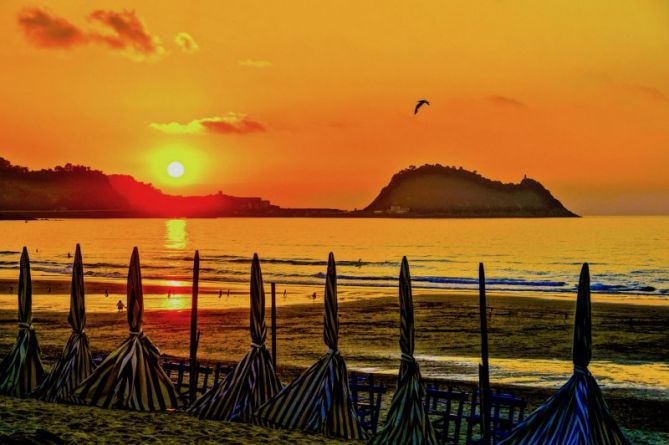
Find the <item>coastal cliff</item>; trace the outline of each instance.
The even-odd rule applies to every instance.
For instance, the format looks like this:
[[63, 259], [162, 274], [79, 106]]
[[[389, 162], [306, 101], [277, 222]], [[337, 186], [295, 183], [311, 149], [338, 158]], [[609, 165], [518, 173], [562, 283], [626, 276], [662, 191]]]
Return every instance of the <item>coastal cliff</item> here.
[[525, 177], [519, 184], [505, 183], [488, 179], [473, 171], [436, 164], [408, 168], [394, 175], [388, 185], [384, 187], [374, 201], [359, 213], [382, 216], [469, 217], [573, 217], [577, 216], [566, 208], [538, 181]]

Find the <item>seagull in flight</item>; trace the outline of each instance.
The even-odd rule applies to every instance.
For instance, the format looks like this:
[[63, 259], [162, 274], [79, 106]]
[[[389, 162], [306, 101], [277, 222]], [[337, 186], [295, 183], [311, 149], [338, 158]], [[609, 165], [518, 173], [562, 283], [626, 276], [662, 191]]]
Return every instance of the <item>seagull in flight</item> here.
[[414, 112], [415, 115], [423, 105], [430, 105], [430, 103], [429, 101], [425, 99], [422, 99], [417, 102]]

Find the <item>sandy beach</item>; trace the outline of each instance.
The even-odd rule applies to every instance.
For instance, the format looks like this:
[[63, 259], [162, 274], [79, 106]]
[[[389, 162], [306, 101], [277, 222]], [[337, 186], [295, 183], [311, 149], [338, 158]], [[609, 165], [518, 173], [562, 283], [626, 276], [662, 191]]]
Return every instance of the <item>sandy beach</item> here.
[[58, 445], [65, 444], [243, 444], [247, 445], [265, 443], [306, 444], [336, 444], [342, 442], [320, 436], [303, 434], [299, 432], [276, 430], [251, 425], [198, 419], [182, 412], [168, 413], [142, 413], [118, 410], [106, 410], [93, 407], [56, 404], [27, 399], [18, 399], [0, 396], [0, 443], [9, 445], [20, 444]]
[[[669, 432], [669, 427], [655, 413], [668, 409], [669, 309], [665, 307], [594, 302], [593, 307], [593, 361], [591, 369], [602, 385], [608, 404], [617, 420], [643, 443], [653, 443]], [[532, 410], [565, 381], [571, 371], [570, 359], [574, 298], [537, 298], [493, 295], [488, 299], [492, 315], [489, 320], [492, 382], [494, 387], [507, 389], [528, 399]], [[416, 354], [425, 378], [451, 382], [468, 389], [475, 382], [479, 348], [477, 299], [471, 294], [415, 295], [417, 342]], [[390, 388], [394, 387], [399, 358], [397, 343], [398, 302], [393, 296], [340, 302], [341, 349], [350, 369], [376, 373]], [[282, 381], [287, 382], [312, 363], [325, 351], [322, 342], [322, 305], [320, 299], [314, 302], [279, 306], [277, 320], [278, 365]], [[202, 332], [199, 355], [203, 362], [235, 364], [248, 348], [248, 310], [240, 308], [200, 311], [199, 327]], [[189, 309], [149, 311], [145, 313], [145, 331], [166, 357], [181, 359], [188, 356]], [[106, 354], [125, 338], [127, 331], [126, 313], [94, 312], [88, 315], [88, 331], [94, 354]], [[65, 312], [36, 312], [33, 320], [39, 336], [44, 364], [50, 366], [60, 352], [70, 330]], [[16, 334], [15, 311], [5, 309], [0, 311], [0, 350], [9, 350]], [[546, 374], [536, 374], [536, 367], [541, 367]], [[87, 416], [95, 417], [94, 412], [86, 409]], [[157, 425], [149, 421], [148, 429]], [[389, 394], [383, 404], [387, 408]], [[12, 400], [10, 412], [16, 406]]]

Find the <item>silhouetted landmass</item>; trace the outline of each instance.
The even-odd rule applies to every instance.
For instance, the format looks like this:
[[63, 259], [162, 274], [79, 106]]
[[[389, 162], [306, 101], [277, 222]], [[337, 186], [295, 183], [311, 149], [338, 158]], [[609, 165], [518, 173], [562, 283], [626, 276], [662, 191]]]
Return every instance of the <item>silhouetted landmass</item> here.
[[436, 164], [417, 167], [412, 166], [394, 175], [389, 183], [369, 206], [359, 213], [384, 216], [433, 217], [571, 217], [578, 216], [568, 210], [545, 188], [537, 181], [527, 178], [516, 184], [490, 180], [473, 171]]
[[194, 217], [239, 216], [261, 216], [280, 215], [283, 210], [260, 198], [240, 198], [220, 193], [202, 196], [180, 196], [166, 194], [149, 184], [138, 181], [128, 175], [107, 175], [90, 167], [68, 164], [50, 169], [32, 171], [25, 167], [13, 165], [8, 161], [0, 157], [0, 218], [25, 219], [40, 217], [162, 217], [189, 216]]
[[411, 167], [396, 174], [370, 206], [363, 210], [350, 212], [336, 209], [316, 208], [282, 208], [258, 197], [235, 197], [221, 193], [198, 196], [168, 195], [150, 184], [141, 182], [128, 175], [109, 175], [89, 167], [69, 164], [51, 169], [31, 170], [25, 167], [14, 165], [0, 157], [0, 219], [21, 219], [67, 217], [71, 218], [150, 217], [223, 217], [227, 216], [288, 217], [523, 217], [574, 216], [538, 182], [526, 178], [519, 184], [505, 184], [484, 178], [475, 172], [437, 165], [427, 165], [417, 168]]
[[35, 210], [80, 209], [111, 210], [125, 208], [126, 202], [122, 195], [111, 187], [107, 176], [101, 172], [82, 166], [76, 166], [69, 164], [46, 170], [31, 171], [24, 167], [13, 165], [8, 161], [0, 157], [0, 208], [4, 210]]

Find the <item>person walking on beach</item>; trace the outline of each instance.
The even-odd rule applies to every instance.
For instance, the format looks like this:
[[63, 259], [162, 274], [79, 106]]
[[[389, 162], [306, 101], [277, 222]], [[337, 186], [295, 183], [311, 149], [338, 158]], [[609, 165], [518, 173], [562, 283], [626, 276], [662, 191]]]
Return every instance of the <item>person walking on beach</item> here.
[[315, 301], [317, 297], [317, 293], [315, 292], [314, 291], [312, 297], [312, 301], [316, 302]]
[[124, 302], [123, 304], [122, 300], [119, 300], [116, 305], [119, 313], [123, 312], [124, 306]]
[[222, 290], [219, 290], [218, 297], [220, 300], [222, 296]]
[[105, 297], [109, 297], [109, 293], [107, 289], [105, 289]]

